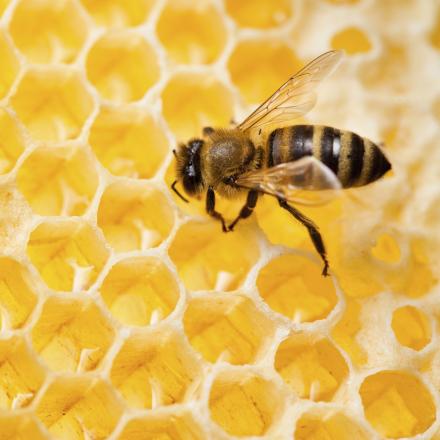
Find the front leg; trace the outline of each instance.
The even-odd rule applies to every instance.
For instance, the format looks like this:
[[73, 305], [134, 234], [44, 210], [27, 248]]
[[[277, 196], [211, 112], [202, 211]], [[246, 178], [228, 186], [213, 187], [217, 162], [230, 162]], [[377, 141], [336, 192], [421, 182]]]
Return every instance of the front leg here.
[[221, 213], [217, 212], [215, 209], [215, 193], [212, 187], [209, 187], [207, 191], [206, 200], [206, 211], [209, 215], [218, 220], [222, 222], [222, 228], [223, 232], [228, 232], [228, 230], [226, 226], [225, 221]]
[[258, 198], [258, 191], [254, 190], [250, 190], [248, 193], [246, 201], [239, 214], [233, 222], [229, 225], [228, 230], [231, 232], [240, 219], [244, 219], [248, 217], [252, 214], [254, 208], [255, 208]]

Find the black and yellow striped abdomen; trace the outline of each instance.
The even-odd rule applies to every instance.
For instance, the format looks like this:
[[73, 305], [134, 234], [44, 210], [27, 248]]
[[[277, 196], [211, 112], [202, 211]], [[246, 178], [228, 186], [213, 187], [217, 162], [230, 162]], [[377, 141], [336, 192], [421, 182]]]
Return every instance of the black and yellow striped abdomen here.
[[294, 126], [276, 129], [268, 136], [267, 151], [267, 166], [273, 166], [278, 164], [297, 160], [308, 155], [312, 155], [321, 161], [335, 173], [344, 188], [366, 185], [378, 179], [386, 173], [391, 167], [389, 162], [379, 147], [369, 140], [351, 132], [337, 129], [332, 127], [317, 125], [298, 125]]

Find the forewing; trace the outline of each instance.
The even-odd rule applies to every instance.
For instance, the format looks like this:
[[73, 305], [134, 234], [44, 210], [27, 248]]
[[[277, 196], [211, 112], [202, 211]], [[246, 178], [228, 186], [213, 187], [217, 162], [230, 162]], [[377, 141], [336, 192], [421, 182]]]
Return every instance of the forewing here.
[[262, 104], [237, 127], [241, 130], [244, 131], [270, 124], [280, 127], [285, 126], [288, 122], [305, 114], [313, 107], [316, 101], [315, 89], [322, 79], [332, 72], [340, 61], [343, 55], [343, 51], [330, 51], [321, 55], [312, 61], [280, 87], [275, 93]]
[[284, 163], [265, 169], [251, 171], [240, 176], [236, 181], [237, 185], [251, 189], [256, 189], [259, 191], [297, 203], [309, 205], [320, 204], [324, 203], [335, 196], [336, 191], [341, 189], [341, 184], [336, 175], [326, 166], [323, 163], [311, 156], [306, 156], [296, 161]]

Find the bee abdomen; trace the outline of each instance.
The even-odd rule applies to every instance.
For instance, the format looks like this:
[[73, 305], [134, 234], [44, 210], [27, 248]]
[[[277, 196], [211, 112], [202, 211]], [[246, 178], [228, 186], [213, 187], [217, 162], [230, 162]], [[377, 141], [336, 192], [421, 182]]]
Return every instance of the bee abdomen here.
[[268, 139], [268, 166], [273, 166], [282, 163], [296, 160], [308, 155], [313, 155], [333, 171], [337, 176], [344, 188], [366, 185], [379, 178], [392, 167], [378, 146], [369, 140], [351, 132], [337, 129], [332, 127], [315, 125], [297, 125], [290, 127], [278, 129], [271, 133]]

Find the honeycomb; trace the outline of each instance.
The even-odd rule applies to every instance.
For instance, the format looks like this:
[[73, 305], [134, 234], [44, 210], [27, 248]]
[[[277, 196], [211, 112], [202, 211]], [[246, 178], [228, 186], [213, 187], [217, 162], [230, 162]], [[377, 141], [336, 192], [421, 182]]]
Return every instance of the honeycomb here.
[[[58, 439], [181, 440], [252, 438], [284, 440], [440, 439], [440, 262], [440, 171], [440, 3], [436, 0], [59, 0], [0, 0], [0, 308], [0, 440]], [[260, 199], [255, 215], [227, 235], [204, 212], [203, 200], [184, 205], [168, 188], [174, 179], [173, 148], [208, 126], [225, 126], [244, 117], [303, 64], [331, 48], [345, 50], [345, 61], [320, 87], [318, 104], [305, 120], [351, 130], [384, 144], [394, 172], [372, 185], [347, 192], [326, 205], [303, 209], [320, 227], [328, 248], [332, 277], [321, 278], [321, 264], [304, 230], [268, 196]], [[232, 219], [243, 201], [218, 200], [218, 209]]]

